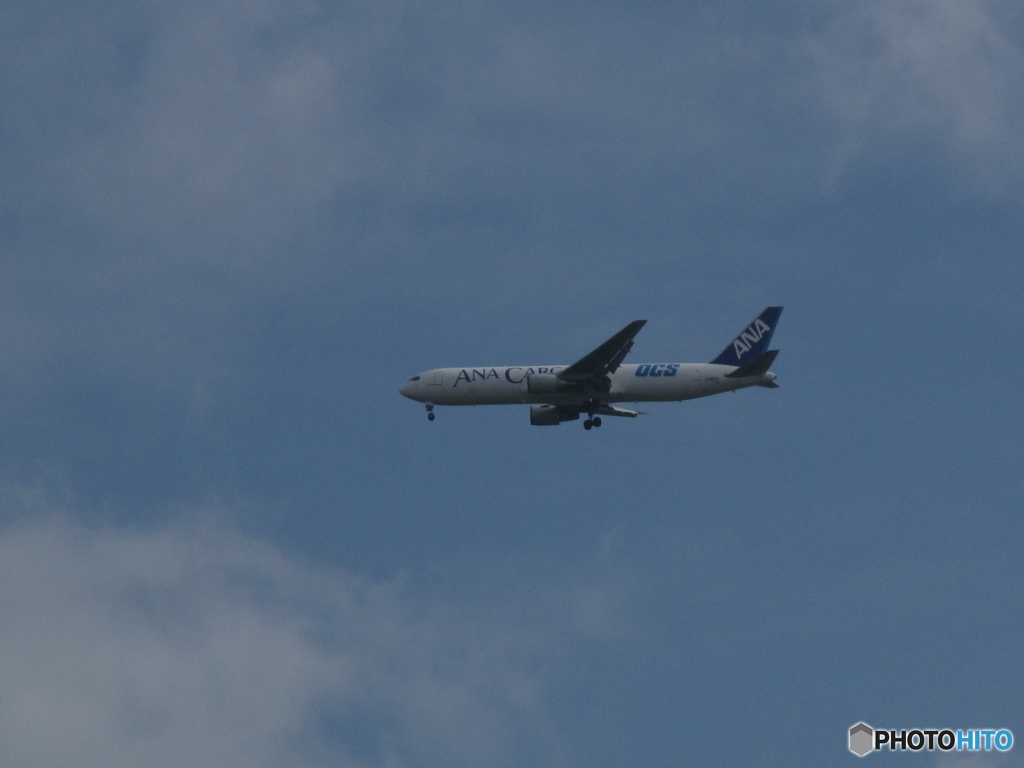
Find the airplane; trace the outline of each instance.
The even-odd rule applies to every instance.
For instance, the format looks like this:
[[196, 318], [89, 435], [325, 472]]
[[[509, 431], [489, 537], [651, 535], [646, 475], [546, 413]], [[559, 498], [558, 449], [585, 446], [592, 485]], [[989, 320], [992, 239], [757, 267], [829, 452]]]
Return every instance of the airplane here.
[[709, 363], [622, 364], [646, 320], [632, 322], [588, 354], [570, 365], [496, 366], [442, 368], [425, 371], [407, 381], [399, 390], [403, 396], [425, 404], [428, 419], [433, 422], [435, 405], [481, 405], [530, 404], [530, 424], [538, 426], [556, 425], [588, 415], [582, 426], [587, 430], [602, 426], [602, 416], [635, 418], [642, 413], [613, 405], [620, 402], [682, 401], [755, 386], [777, 388], [776, 375], [769, 370], [779, 351], [767, 349], [783, 308], [770, 305]]

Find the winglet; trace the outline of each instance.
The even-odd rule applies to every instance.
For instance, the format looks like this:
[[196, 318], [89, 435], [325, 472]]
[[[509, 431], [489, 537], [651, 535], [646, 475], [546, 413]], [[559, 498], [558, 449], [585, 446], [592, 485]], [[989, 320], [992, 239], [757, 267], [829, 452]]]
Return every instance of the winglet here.
[[726, 347], [711, 363], [740, 367], [764, 354], [770, 342], [783, 308], [782, 306], [769, 306]]

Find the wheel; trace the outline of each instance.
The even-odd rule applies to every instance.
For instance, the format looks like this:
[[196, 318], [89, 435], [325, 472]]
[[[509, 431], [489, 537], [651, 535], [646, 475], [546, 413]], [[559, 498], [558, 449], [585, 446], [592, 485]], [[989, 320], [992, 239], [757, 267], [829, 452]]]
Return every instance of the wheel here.
[[600, 417], [594, 417], [592, 421], [594, 427], [599, 427], [602, 425], [602, 421]]
[[591, 430], [594, 425], [593, 421], [589, 419], [585, 420], [583, 425], [585, 430]]
[[431, 412], [427, 414], [427, 417], [430, 422], [431, 421], [435, 420], [435, 413]]

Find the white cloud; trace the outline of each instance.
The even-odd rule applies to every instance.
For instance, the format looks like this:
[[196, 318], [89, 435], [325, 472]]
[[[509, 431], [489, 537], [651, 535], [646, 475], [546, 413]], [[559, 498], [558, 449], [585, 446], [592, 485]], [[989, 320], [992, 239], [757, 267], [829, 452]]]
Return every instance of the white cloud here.
[[0, 763], [27, 768], [150, 766], [275, 766], [322, 763], [335, 766], [500, 765], [557, 761], [557, 741], [545, 721], [540, 659], [569, 628], [564, 620], [542, 624], [410, 597], [399, 583], [373, 583], [339, 571], [300, 563], [271, 546], [211, 523], [182, 523], [157, 530], [89, 529], [58, 516], [32, 513], [0, 530], [0, 679], [4, 680], [0, 701]]
[[[126, 75], [127, 86], [98, 78], [90, 84], [94, 93], [109, 89], [108, 97], [92, 105], [101, 129], [74, 149], [54, 172], [61, 174], [74, 203], [105, 229], [117, 229], [125, 240], [150, 242], [154, 235], [166, 241], [161, 256], [187, 266], [225, 264], [262, 275], [269, 250], [303, 226], [337, 187], [366, 173], [375, 160], [351, 118], [360, 106], [353, 75], [366, 52], [357, 32], [332, 24], [330, 37], [318, 31], [316, 18], [281, 4], [221, 2], [212, 4], [186, 4], [158, 22], [145, 47], [146, 53]], [[114, 29], [111, 34], [120, 43], [131, 37], [132, 30]], [[288, 260], [293, 267], [298, 254], [291, 253]]]
[[842, 124], [844, 147], [840, 160], [877, 149], [878, 143], [896, 137], [938, 143], [972, 182], [996, 191], [1011, 187], [1019, 194], [1024, 172], [1024, 156], [1018, 139], [1024, 124], [1024, 50], [1016, 35], [1019, 14], [1015, 5], [995, 0], [874, 0], [860, 4], [837, 3], [835, 14], [808, 46], [819, 69], [825, 103]]

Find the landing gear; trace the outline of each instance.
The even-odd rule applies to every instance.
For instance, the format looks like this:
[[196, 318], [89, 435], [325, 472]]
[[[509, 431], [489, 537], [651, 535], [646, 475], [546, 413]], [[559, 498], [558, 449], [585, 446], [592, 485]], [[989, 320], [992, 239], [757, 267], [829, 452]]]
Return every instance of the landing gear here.
[[427, 413], [427, 417], [429, 421], [435, 421], [435, 415], [433, 412], [434, 407], [432, 403], [426, 403], [425, 405]]
[[594, 418], [585, 420], [583, 425], [585, 430], [589, 430], [596, 427], [600, 427], [602, 425], [602, 421], [600, 417], [592, 417]]
[[600, 408], [600, 403], [597, 399], [591, 398], [584, 403], [584, 408], [587, 412], [590, 418], [584, 421], [584, 429], [589, 431], [590, 429], [601, 426], [602, 422], [600, 417], [594, 415], [594, 411]]

